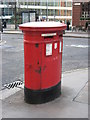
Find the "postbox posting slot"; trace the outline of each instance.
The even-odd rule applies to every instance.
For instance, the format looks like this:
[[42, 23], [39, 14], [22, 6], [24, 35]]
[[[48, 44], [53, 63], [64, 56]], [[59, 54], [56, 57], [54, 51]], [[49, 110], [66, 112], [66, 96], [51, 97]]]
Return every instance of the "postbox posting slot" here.
[[44, 39], [53, 38], [55, 36], [44, 36]]
[[[52, 54], [52, 47], [53, 47], [52, 43], [47, 43], [46, 46], [45, 52], [46, 56], [51, 56]], [[49, 40], [47, 39], [52, 38], [57, 35], [55, 34], [57, 33], [44, 33], [46, 34], [41, 34], [42, 37], [44, 37], [44, 39]]]
[[42, 37], [47, 38], [51, 38], [57, 35], [55, 34], [57, 33], [44, 33], [46, 34], [41, 34]]

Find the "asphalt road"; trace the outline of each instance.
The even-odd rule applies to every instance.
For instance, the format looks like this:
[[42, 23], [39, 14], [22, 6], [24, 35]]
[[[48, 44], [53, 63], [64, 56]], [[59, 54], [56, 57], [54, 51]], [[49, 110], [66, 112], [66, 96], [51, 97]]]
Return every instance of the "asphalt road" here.
[[[22, 81], [24, 78], [23, 73], [24, 75], [24, 57], [23, 40], [23, 35], [19, 34], [3, 34], [2, 37], [3, 42], [2, 43], [2, 47], [0, 44], [0, 52], [2, 52], [2, 86], [7, 83], [10, 83], [16, 80], [18, 80], [18, 78], [21, 78]], [[88, 39], [86, 38], [74, 38], [64, 37], [64, 42], [63, 57], [62, 70], [63, 72], [68, 71], [74, 70], [77, 69], [87, 68], [88, 66]]]

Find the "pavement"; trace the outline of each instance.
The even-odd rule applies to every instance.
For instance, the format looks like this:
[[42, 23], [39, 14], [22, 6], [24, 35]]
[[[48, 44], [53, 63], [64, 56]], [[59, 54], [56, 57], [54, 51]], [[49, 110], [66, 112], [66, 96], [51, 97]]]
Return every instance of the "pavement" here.
[[[69, 37], [82, 38], [89, 38], [90, 37], [88, 32], [80, 31], [73, 31], [73, 33], [70, 29], [70, 31], [65, 30], [65, 34], [62, 35], [65, 37]], [[5, 29], [3, 30], [3, 34], [22, 34], [22, 32], [23, 31], [19, 30], [19, 27], [17, 30], [11, 29]]]
[[81, 38], [89, 38], [90, 37], [88, 33], [89, 32], [78, 32], [66, 31], [65, 34], [63, 34], [64, 37], [68, 37]]
[[2, 112], [2, 114], [0, 114], [0, 118], [37, 118], [88, 118], [88, 68], [84, 69], [79, 69], [71, 71], [69, 71], [62, 73], [62, 92], [61, 96], [54, 100], [53, 101], [42, 104], [32, 105], [34, 104], [27, 104], [24, 100], [24, 84], [19, 87], [20, 88], [15, 88], [7, 89], [0, 91], [0, 101], [2, 108], [2, 110], [0, 106], [0, 112]]

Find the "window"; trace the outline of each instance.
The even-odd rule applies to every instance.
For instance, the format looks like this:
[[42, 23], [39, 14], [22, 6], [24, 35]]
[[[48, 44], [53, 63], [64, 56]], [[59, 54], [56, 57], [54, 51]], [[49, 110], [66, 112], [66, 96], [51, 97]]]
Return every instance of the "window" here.
[[35, 6], [40, 6], [40, 2], [35, 2]]
[[46, 6], [46, 2], [42, 2], [42, 6]]
[[59, 6], [59, 2], [55, 2], [55, 6]]
[[71, 10], [67, 10], [67, 16], [71, 16]]
[[59, 10], [55, 10], [55, 15], [58, 16], [60, 15]]
[[29, 4], [33, 6], [34, 5], [36, 4], [33, 2], [29, 2]]
[[54, 2], [48, 2], [48, 6], [54, 6]]
[[60, 13], [61, 16], [66, 16], [66, 10], [61, 10]]
[[42, 10], [42, 15], [45, 16], [46, 14], [46, 9]]
[[62, 7], [66, 7], [66, 2], [61, 1], [61, 5]]
[[39, 15], [41, 15], [41, 13], [40, 9], [36, 10], [38, 9], [34, 10], [37, 11], [38, 16]]
[[90, 2], [86, 2], [82, 3], [82, 10], [81, 17], [84, 18], [89, 18], [90, 16], [89, 17], [90, 9]]
[[72, 2], [67, 2], [67, 7], [72, 7]]
[[25, 2], [25, 6], [26, 5], [29, 3]]
[[23, 5], [23, 2], [20, 2], [20, 5]]
[[48, 14], [49, 16], [53, 16], [53, 10], [49, 9], [51, 10], [48, 10]]

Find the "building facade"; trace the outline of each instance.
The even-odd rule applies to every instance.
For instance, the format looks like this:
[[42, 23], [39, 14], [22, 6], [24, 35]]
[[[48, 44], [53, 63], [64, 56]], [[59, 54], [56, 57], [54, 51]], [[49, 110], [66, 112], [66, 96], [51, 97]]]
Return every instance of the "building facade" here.
[[2, 10], [2, 16], [5, 20], [5, 18], [8, 19], [12, 19], [10, 18], [14, 15], [15, 9], [15, 5], [14, 5], [16, 1], [17, 12], [20, 12], [24, 10], [25, 11], [30, 10], [34, 11], [33, 10], [37, 12], [39, 20], [43, 17], [49, 20], [50, 21], [59, 21], [61, 20], [65, 22], [66, 23], [68, 19], [70, 22], [72, 26], [72, 0], [18, 0], [14, 1], [12, 0], [8, 0], [8, 3], [7, 0], [3, 0], [0, 5], [0, 7]]
[[72, 14], [72, 25], [75, 26], [85, 26], [86, 22], [89, 22], [90, 20], [90, 1], [85, 2], [87, 1], [83, 2], [79, 2], [75, 1], [74, 3], [73, 1]]

